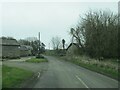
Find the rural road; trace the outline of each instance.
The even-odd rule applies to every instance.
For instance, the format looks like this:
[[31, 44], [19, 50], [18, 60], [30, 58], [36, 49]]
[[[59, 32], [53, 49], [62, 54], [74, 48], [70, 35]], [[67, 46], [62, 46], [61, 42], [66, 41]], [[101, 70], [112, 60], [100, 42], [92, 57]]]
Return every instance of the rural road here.
[[35, 88], [118, 88], [118, 83], [117, 81], [105, 76], [92, 71], [86, 69], [76, 65], [69, 62], [66, 62], [62, 60], [61, 62], [61, 60], [57, 60], [57, 58], [51, 56], [47, 56], [45, 57], [49, 60], [48, 69], [47, 71], [43, 73], [43, 74], [39, 80], [34, 87]]
[[0, 90], [2, 89], [2, 61], [0, 61]]
[[8, 61], [4, 63], [13, 66], [19, 66], [23, 68], [25, 68], [31, 70], [35, 72], [39, 72], [41, 70], [39, 69], [44, 69], [44, 71], [40, 77], [38, 75], [37, 79], [38, 78], [37, 82], [35, 82], [34, 86], [31, 87], [34, 88], [118, 88], [118, 82], [115, 80], [108, 77], [92, 71], [86, 69], [76, 65], [69, 62], [67, 62], [62, 60], [58, 60], [57, 58], [50, 56], [45, 56], [48, 60], [49, 61], [48, 63], [32, 64], [24, 62], [13, 62], [15, 63]]

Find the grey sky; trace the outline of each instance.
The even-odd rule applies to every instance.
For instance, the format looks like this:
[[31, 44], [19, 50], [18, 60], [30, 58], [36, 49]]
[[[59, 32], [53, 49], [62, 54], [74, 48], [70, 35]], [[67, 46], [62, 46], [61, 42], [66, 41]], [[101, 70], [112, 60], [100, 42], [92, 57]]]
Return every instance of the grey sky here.
[[116, 13], [117, 13], [118, 9], [118, 5], [117, 2], [55, 2], [31, 2], [33, 3], [27, 2], [6, 2], [7, 3], [2, 3], [2, 36], [10, 36], [15, 38], [18, 39], [22, 38], [23, 39], [27, 37], [37, 37], [39, 31], [40, 33], [41, 31], [41, 41], [45, 43], [47, 48], [48, 48], [48, 44], [50, 43], [52, 37], [57, 36], [61, 37], [61, 39], [64, 38], [68, 44], [70, 41], [70, 37], [68, 31], [69, 31], [71, 27], [75, 27], [79, 19], [79, 15], [83, 16], [83, 13], [87, 12], [89, 9], [96, 10], [103, 9], [101, 10], [106, 10], [108, 9]]

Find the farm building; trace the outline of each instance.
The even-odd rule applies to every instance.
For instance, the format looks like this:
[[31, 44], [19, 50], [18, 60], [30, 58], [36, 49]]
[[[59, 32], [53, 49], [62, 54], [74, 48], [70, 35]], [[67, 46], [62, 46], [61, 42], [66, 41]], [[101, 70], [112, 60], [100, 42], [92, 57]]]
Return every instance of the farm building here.
[[21, 45], [20, 48], [20, 55], [21, 57], [25, 56], [29, 56], [33, 54], [32, 53], [33, 48], [30, 46], [25, 45]]
[[4, 37], [0, 38], [0, 53], [2, 53], [0, 57], [5, 58], [19, 58], [20, 56], [20, 52], [19, 48], [20, 46], [16, 39], [8, 38], [4, 38], [6, 37], [2, 38]]
[[80, 51], [78, 50], [80, 49], [77, 43], [69, 43], [71, 44], [67, 47], [66, 51], [66, 55], [74, 55], [79, 54]]

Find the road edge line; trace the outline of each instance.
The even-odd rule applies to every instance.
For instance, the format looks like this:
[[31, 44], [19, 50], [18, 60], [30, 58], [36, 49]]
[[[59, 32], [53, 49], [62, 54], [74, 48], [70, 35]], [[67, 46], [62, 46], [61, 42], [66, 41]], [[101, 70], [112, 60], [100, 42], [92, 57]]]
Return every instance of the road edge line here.
[[90, 88], [84, 83], [84, 81], [76, 75], [76, 77], [86, 88]]

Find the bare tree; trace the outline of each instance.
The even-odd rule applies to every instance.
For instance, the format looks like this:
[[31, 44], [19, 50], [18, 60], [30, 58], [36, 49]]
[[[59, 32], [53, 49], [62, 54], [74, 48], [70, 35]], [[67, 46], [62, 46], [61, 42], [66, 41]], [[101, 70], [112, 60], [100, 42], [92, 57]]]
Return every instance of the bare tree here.
[[58, 50], [60, 47], [61, 41], [60, 37], [56, 36], [57, 37], [52, 37], [52, 38], [51, 40], [52, 44], [54, 50]]
[[84, 32], [83, 28], [80, 28], [79, 25], [76, 29], [72, 28], [71, 27], [70, 34], [73, 35], [71, 36], [75, 38], [79, 46], [79, 47], [84, 48], [84, 43], [85, 41], [84, 36]]
[[27, 37], [25, 40], [32, 42], [32, 41], [36, 41], [37, 39], [37, 37]]

